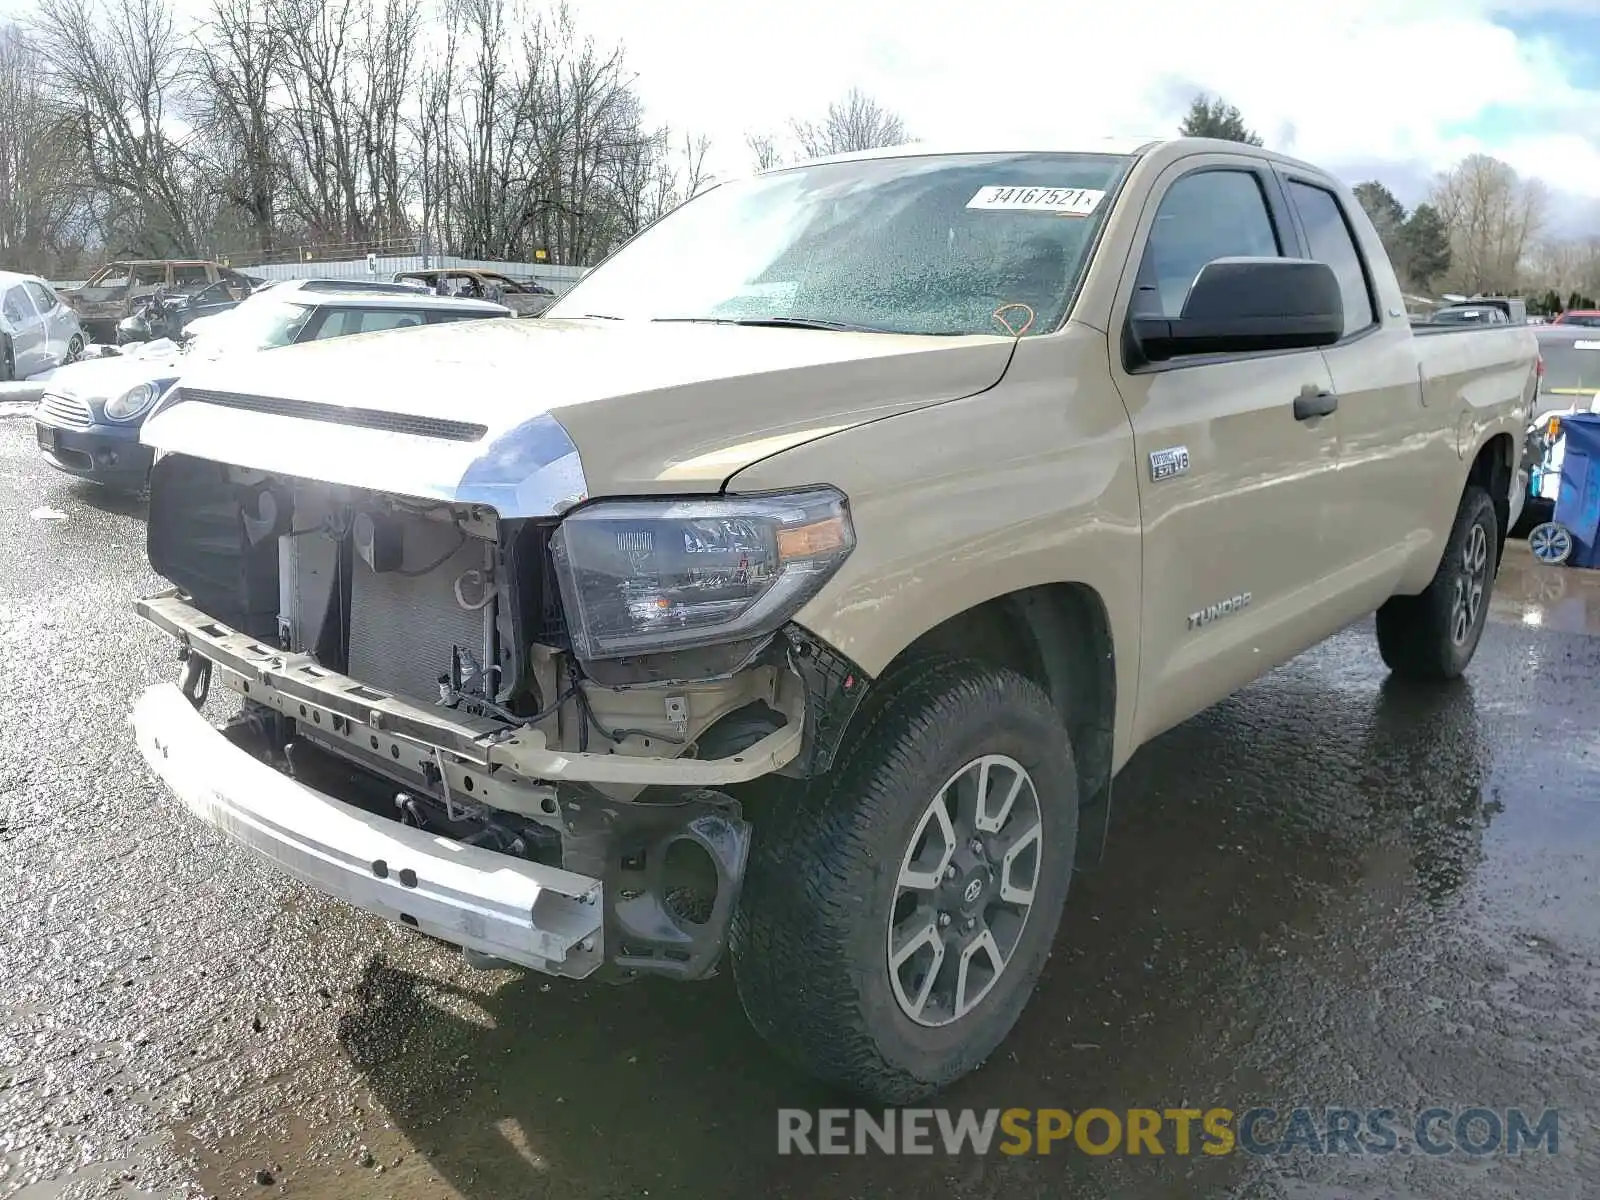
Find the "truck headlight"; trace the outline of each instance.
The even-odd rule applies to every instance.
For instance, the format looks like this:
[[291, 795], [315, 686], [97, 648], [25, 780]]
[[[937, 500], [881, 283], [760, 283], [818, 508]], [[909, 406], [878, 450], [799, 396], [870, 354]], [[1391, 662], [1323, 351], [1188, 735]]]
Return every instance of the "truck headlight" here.
[[829, 486], [787, 493], [742, 497], [598, 502], [570, 513], [558, 528], [550, 544], [574, 649], [581, 659], [602, 659], [666, 652], [761, 637], [776, 630], [816, 594], [855, 548], [855, 537], [845, 496]]
[[104, 414], [110, 421], [127, 421], [138, 417], [149, 407], [156, 397], [156, 388], [148, 382], [135, 385], [123, 393], [108, 400], [104, 403]]

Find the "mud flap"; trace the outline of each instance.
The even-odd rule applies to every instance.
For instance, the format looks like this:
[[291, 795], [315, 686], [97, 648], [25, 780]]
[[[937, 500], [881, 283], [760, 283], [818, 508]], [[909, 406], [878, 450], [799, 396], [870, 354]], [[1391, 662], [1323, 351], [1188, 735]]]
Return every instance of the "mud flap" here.
[[1112, 801], [1113, 782], [1109, 779], [1100, 790], [1080, 806], [1079, 826], [1075, 852], [1075, 871], [1090, 873], [1102, 864], [1108, 838]]

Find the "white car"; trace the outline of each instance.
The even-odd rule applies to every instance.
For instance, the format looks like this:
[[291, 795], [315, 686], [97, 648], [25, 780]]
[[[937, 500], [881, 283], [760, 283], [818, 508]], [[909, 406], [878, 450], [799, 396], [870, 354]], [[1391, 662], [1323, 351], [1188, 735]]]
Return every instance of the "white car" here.
[[[462, 320], [480, 320], [514, 316], [508, 307], [483, 301], [364, 289], [357, 292], [277, 288], [251, 297], [230, 310], [193, 322], [182, 345], [165, 340], [130, 347], [123, 355], [84, 362], [58, 372], [48, 384], [35, 412], [36, 436], [45, 460], [59, 471], [118, 490], [142, 490], [152, 462], [151, 452], [138, 441], [141, 426], [184, 373], [200, 363], [228, 356], [255, 354], [301, 343]], [[209, 323], [205, 331], [194, 333], [196, 327]]]
[[81, 356], [87, 341], [76, 314], [60, 299], [49, 283], [37, 276], [0, 271], [0, 382], [21, 380], [75, 360]]
[[350, 296], [361, 295], [414, 295], [418, 290], [407, 285], [366, 279], [330, 279], [312, 278], [268, 282], [257, 287], [250, 297], [237, 306], [211, 315], [197, 318], [185, 324], [181, 336], [186, 342], [213, 333], [223, 327], [233, 314], [253, 301], [261, 304], [268, 297], [280, 300], [304, 293], [326, 293]]

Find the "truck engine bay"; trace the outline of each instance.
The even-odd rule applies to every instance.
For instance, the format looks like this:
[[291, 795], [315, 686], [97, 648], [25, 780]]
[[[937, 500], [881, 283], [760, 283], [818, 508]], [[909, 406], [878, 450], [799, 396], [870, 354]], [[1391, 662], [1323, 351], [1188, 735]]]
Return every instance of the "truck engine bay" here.
[[[801, 779], [828, 769], [840, 735], [871, 681], [792, 620], [736, 638], [713, 640], [676, 620], [662, 650], [630, 648], [627, 631], [672, 608], [673, 597], [638, 583], [627, 566], [676, 554], [677, 537], [611, 501], [604, 519], [502, 518], [485, 505], [443, 503], [252, 471], [171, 452], [153, 467], [148, 542], [150, 562], [174, 587], [137, 603], [138, 614], [178, 640], [183, 694], [198, 710], [216, 680], [243, 703], [222, 733], [251, 757], [321, 795], [432, 836], [564, 873], [578, 902], [603, 906], [599, 929], [564, 943], [559, 957], [520, 956], [521, 964], [566, 975], [705, 977], [724, 949], [750, 846], [751, 825], [732, 789], [771, 774]], [[744, 540], [763, 531], [721, 517], [682, 538], [697, 603], [731, 607], [753, 570]], [[786, 553], [843, 556], [850, 549], [830, 521], [805, 510], [797, 533], [779, 529]], [[401, 906], [397, 919], [449, 940], [452, 935], [409, 917]], [[468, 959], [488, 968], [509, 962], [468, 948]], [[373, 861], [372, 876], [390, 883], [387, 863]]]

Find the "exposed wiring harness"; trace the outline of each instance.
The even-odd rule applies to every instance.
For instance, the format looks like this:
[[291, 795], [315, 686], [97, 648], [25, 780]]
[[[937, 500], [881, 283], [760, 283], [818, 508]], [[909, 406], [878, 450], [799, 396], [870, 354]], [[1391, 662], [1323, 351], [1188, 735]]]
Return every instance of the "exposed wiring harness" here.
[[628, 728], [609, 730], [601, 724], [593, 712], [587, 697], [579, 683], [575, 682], [568, 691], [576, 696], [585, 721], [580, 734], [580, 753], [586, 742], [585, 732], [590, 724], [604, 737], [613, 742], [620, 742], [630, 736], [637, 736], [649, 739], [654, 739], [673, 745], [684, 745], [688, 743], [686, 738], [644, 730]]
[[[439, 557], [425, 566], [413, 568], [397, 568], [391, 573], [407, 577], [416, 577], [427, 574], [441, 566], [464, 546], [468, 537], [465, 531], [458, 529], [459, 537], [458, 541]], [[457, 594], [458, 604], [460, 601], [460, 595], [458, 590]]]

